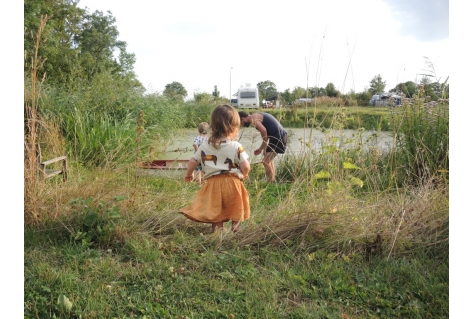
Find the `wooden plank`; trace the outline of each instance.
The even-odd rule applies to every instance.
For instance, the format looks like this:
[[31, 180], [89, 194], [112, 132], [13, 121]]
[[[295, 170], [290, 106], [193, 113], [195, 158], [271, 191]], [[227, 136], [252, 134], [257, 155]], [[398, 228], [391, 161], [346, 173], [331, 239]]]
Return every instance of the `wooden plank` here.
[[62, 156], [46, 161], [42, 162], [41, 165], [45, 166], [62, 160], [66, 160], [66, 156]]
[[58, 175], [63, 173], [63, 171], [61, 170], [45, 169], [44, 172], [45, 178], [46, 178]]

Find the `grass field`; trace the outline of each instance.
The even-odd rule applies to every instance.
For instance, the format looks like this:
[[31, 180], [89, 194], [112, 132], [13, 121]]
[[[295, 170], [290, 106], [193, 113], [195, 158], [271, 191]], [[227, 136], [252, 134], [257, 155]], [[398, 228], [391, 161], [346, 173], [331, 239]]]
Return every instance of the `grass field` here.
[[[191, 201], [198, 189], [197, 184], [186, 184], [183, 180], [156, 177], [134, 178], [132, 167], [125, 167], [114, 171], [100, 170], [92, 171], [71, 167], [70, 180], [64, 184], [58, 179], [45, 181], [38, 198], [38, 222], [29, 224], [24, 231], [24, 318], [403, 318], [448, 318], [448, 211], [447, 192], [444, 187], [409, 188], [392, 190], [376, 195], [372, 192], [354, 193], [351, 186], [341, 184], [339, 188], [328, 188], [326, 184], [309, 187], [306, 179], [272, 185], [261, 181], [264, 176], [263, 167], [255, 166], [246, 185], [250, 193], [252, 210], [251, 219], [243, 224], [237, 235], [229, 231], [230, 225], [220, 233], [212, 233], [210, 225], [194, 223], [179, 215], [178, 210]], [[371, 246], [379, 233], [382, 241]]]

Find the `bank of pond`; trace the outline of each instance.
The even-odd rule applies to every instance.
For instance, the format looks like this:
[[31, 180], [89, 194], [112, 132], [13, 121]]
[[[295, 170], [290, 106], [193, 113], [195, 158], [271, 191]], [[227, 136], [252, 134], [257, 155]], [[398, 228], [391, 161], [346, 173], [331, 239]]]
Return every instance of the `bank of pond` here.
[[392, 130], [391, 125], [393, 117], [400, 112], [400, 108], [372, 107], [309, 107], [307, 108], [297, 107], [291, 108], [267, 109], [260, 109], [244, 110], [251, 114], [257, 112], [263, 112], [270, 113], [278, 119], [284, 127], [299, 128], [316, 128], [314, 129], [329, 128], [346, 129], [353, 130], [363, 128], [367, 130], [388, 131]]

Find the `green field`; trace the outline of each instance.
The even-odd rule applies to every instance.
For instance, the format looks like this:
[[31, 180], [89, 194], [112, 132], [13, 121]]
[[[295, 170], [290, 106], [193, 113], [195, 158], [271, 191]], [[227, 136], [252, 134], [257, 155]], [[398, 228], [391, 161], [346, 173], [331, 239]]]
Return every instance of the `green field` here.
[[[439, 119], [436, 127], [431, 126], [432, 118], [415, 110], [403, 109], [394, 127], [412, 138], [397, 144], [397, 148], [389, 154], [381, 154], [375, 149], [362, 153], [362, 145], [347, 149], [343, 147], [344, 141], [328, 134], [326, 146], [317, 152], [308, 146], [300, 155], [282, 157], [277, 168], [277, 184], [265, 183], [263, 166], [254, 165], [246, 182], [251, 202], [251, 218], [242, 225], [240, 233], [234, 234], [228, 228], [213, 234], [209, 225], [195, 223], [178, 214], [179, 209], [190, 203], [200, 186], [179, 179], [137, 176], [134, 156], [145, 156], [149, 148], [145, 131], [128, 146], [119, 142], [117, 150], [103, 153], [103, 164], [85, 166], [70, 157], [67, 183], [59, 176], [44, 180], [25, 173], [24, 288], [24, 318], [441, 318], [447, 318], [449, 311], [449, 215], [447, 158], [443, 149], [418, 156], [418, 150], [440, 144], [439, 134], [430, 134], [432, 128], [447, 137], [446, 121]], [[439, 108], [436, 117], [443, 114]]]

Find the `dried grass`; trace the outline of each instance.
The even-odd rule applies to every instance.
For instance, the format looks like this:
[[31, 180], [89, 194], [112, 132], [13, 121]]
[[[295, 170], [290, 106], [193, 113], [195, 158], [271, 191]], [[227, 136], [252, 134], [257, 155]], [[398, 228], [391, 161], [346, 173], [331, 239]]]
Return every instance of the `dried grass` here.
[[[389, 194], [370, 195], [359, 198], [350, 197], [346, 190], [335, 194], [319, 193], [308, 196], [306, 200], [297, 202], [283, 198], [276, 211], [267, 212], [263, 206], [252, 212], [253, 218], [243, 224], [239, 233], [235, 235], [230, 232], [223, 232], [219, 237], [223, 245], [278, 246], [286, 249], [294, 254], [299, 250], [310, 251], [320, 249], [326, 249], [342, 253], [362, 253], [366, 247], [380, 235], [382, 239], [381, 252], [387, 257], [429, 245], [448, 245], [448, 218], [449, 204], [446, 196], [447, 187], [434, 186], [434, 184], [426, 184], [421, 188], [405, 188]], [[172, 210], [162, 210], [148, 217], [141, 225], [140, 231], [152, 233], [154, 237], [170, 236], [177, 231], [184, 231], [193, 234], [210, 234], [210, 226], [191, 222]], [[208, 240], [216, 240], [211, 235]], [[296, 249], [294, 243], [298, 243]]]

